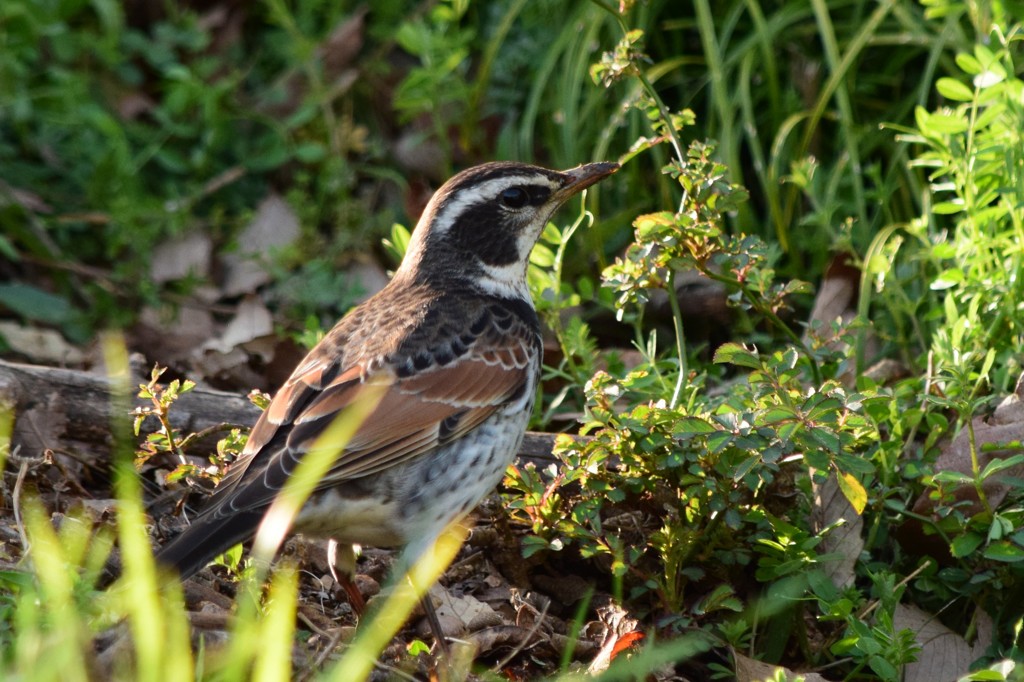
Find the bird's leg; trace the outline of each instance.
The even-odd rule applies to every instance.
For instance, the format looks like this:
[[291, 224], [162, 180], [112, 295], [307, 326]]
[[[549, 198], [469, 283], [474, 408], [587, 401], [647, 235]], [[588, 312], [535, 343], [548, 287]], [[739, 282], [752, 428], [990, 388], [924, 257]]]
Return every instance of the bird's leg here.
[[327, 553], [328, 565], [332, 576], [346, 592], [350, 605], [357, 616], [361, 617], [366, 609], [365, 601], [354, 582], [353, 577], [355, 573], [356, 559], [354, 547], [350, 545], [340, 545], [332, 538], [327, 545]]
[[451, 652], [444, 632], [441, 625], [428, 591], [421, 597], [421, 604], [429, 627], [442, 654], [446, 660], [450, 660]]
[[[342, 586], [348, 596], [349, 602], [357, 616], [362, 616], [366, 609], [365, 601], [352, 579], [355, 573], [356, 559], [354, 548], [349, 545], [341, 545], [331, 538], [327, 545], [327, 555], [329, 569], [334, 580]], [[450, 649], [443, 630], [428, 591], [421, 598], [421, 605], [430, 629], [440, 650], [446, 658], [450, 656]]]

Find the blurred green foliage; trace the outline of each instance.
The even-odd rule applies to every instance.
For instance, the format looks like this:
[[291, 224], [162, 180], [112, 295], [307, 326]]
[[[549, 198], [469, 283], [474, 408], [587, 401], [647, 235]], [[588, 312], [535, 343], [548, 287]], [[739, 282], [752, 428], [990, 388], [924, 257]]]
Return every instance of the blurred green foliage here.
[[[353, 298], [343, 274], [345, 259], [388, 235], [380, 254], [391, 265], [404, 250], [419, 186], [434, 186], [458, 168], [492, 158], [518, 158], [560, 168], [599, 158], [623, 161], [621, 173], [596, 188], [571, 225], [546, 229], [529, 273], [539, 312], [558, 342], [535, 423], [578, 425], [589, 441], [560, 441], [561, 468], [544, 473], [525, 466], [508, 479], [510, 515], [535, 531], [522, 541], [525, 554], [556, 564], [571, 548], [606, 575], [607, 589], [665, 638], [689, 631], [757, 657], [838, 671], [848, 679], [899, 679], [919, 645], [894, 623], [898, 605], [913, 599], [962, 634], [990, 613], [998, 630], [990, 658], [1018, 659], [1021, 618], [1014, 602], [1024, 560], [1024, 496], [1019, 479], [997, 500], [985, 485], [1024, 460], [1017, 442], [989, 463], [973, 437], [975, 420], [1016, 383], [1024, 337], [1024, 167], [1021, 2], [858, 0], [563, 2], [552, 0], [381, 2], [367, 8], [348, 2], [270, 0], [245, 6], [230, 39], [212, 14], [169, 5], [150, 17], [120, 3], [7, 1], [0, 6], [0, 249], [0, 304], [5, 314], [59, 328], [75, 341], [132, 320], [142, 304], [176, 296], [197, 282], [152, 283], [147, 275], [154, 247], [195, 228], [213, 237], [218, 253], [229, 251], [258, 201], [271, 191], [284, 195], [303, 223], [300, 243], [274, 257], [275, 295], [286, 323], [310, 339]], [[834, 529], [815, 527], [815, 496], [828, 481], [865, 522], [851, 586], [833, 585], [824, 544]], [[721, 287], [730, 318], [729, 341], [706, 349], [690, 337], [676, 294], [679, 273], [695, 271]], [[802, 328], [815, 286], [833, 261], [850, 264], [858, 273], [855, 319]], [[940, 443], [960, 429], [971, 435], [969, 471], [941, 470]], [[896, 539], [911, 520], [942, 549], [942, 561]], [[338, 68], [327, 55], [336, 30], [359, 48]], [[878, 358], [898, 360], [901, 372], [882, 379], [864, 371]], [[17, 600], [0, 598], [0, 627], [11, 630]], [[11, 590], [34, 596], [21, 575], [3, 575]], [[668, 300], [667, 322], [650, 319], [657, 297]], [[607, 351], [600, 342], [612, 334], [630, 350]]]

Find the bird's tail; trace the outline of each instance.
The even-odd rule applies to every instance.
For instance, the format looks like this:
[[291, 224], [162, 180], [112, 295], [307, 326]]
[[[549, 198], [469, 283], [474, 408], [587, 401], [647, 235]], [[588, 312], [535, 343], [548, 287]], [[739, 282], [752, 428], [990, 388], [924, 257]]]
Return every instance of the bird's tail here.
[[209, 562], [235, 545], [251, 538], [259, 526], [263, 512], [238, 512], [228, 516], [219, 517], [213, 516], [204, 518], [201, 514], [187, 529], [164, 546], [158, 551], [155, 558], [159, 565], [176, 571], [182, 580], [186, 580], [204, 567]]

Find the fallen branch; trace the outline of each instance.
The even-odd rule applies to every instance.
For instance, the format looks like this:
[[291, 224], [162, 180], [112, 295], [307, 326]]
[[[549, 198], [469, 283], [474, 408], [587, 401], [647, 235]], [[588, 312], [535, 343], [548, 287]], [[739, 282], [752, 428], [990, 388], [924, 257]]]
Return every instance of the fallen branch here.
[[[130, 425], [131, 414], [113, 414], [111, 406], [112, 384], [105, 376], [89, 372], [0, 361], [0, 404], [11, 407], [15, 417], [12, 447], [20, 446], [24, 456], [37, 455], [48, 450], [88, 453], [95, 459], [94, 464], [108, 463], [111, 450], [112, 419], [123, 420]], [[170, 425], [181, 434], [209, 432], [211, 437], [198, 441], [197, 450], [190, 453], [201, 455], [212, 451], [223, 430], [232, 426], [250, 427], [259, 416], [259, 410], [243, 395], [198, 387], [179, 397], [170, 410]], [[520, 453], [520, 460], [545, 466], [555, 461], [551, 453], [555, 438], [553, 434], [531, 432], [526, 434]], [[148, 434], [158, 427], [157, 420], [144, 420], [141, 434]], [[139, 376], [132, 381], [132, 389], [145, 382], [140, 371]], [[132, 395], [132, 406], [149, 405]]]

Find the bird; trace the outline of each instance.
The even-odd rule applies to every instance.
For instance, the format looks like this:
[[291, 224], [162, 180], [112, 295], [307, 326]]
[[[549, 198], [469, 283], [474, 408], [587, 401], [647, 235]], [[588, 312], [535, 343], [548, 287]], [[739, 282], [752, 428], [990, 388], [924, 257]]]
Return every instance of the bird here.
[[[185, 580], [228, 549], [255, 536], [263, 518], [318, 436], [369, 384], [383, 387], [378, 401], [295, 516], [290, 530], [346, 547], [356, 544], [401, 549], [395, 565], [407, 569], [429, 549], [448, 525], [466, 516], [499, 482], [520, 447], [537, 394], [542, 356], [541, 327], [525, 280], [530, 253], [555, 211], [574, 195], [617, 171], [617, 162], [595, 162], [559, 172], [520, 162], [490, 162], [458, 172], [434, 192], [413, 232], [405, 256], [386, 287], [346, 314], [297, 366], [255, 423], [243, 450], [189, 526], [157, 552], [156, 561]], [[446, 646], [428, 599], [423, 600], [438, 645]]]

